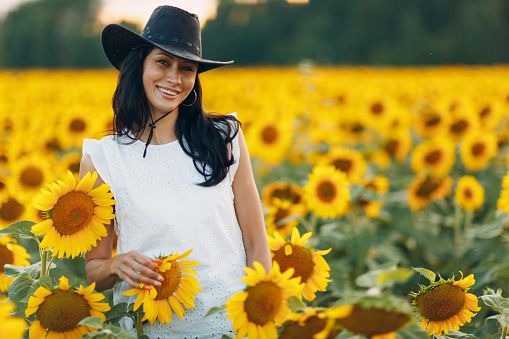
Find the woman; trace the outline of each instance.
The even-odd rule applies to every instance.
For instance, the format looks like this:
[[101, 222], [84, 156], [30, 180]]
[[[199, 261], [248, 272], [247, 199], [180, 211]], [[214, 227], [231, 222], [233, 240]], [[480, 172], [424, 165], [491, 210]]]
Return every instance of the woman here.
[[[116, 201], [114, 222], [107, 226], [108, 235], [86, 254], [86, 269], [89, 282], [95, 282], [98, 291], [114, 287], [114, 302], [134, 302], [135, 296], [129, 298], [122, 293], [131, 288], [161, 286], [164, 282], [156, 267], [157, 257], [193, 250], [186, 259], [202, 263], [195, 268], [202, 293], [196, 293], [195, 307], [187, 311], [183, 321], [174, 315], [171, 325], [156, 322], [151, 326], [145, 324], [143, 332], [153, 338], [220, 338], [222, 333], [231, 331], [231, 326], [225, 315], [217, 314], [202, 318], [210, 308], [224, 304], [231, 295], [245, 288], [239, 280], [244, 274], [243, 268], [257, 260], [269, 271], [271, 262], [261, 207], [252, 172], [248, 152], [242, 132], [234, 115], [219, 116], [204, 113], [202, 106], [202, 94], [198, 74], [211, 69], [232, 63], [202, 59], [200, 29], [197, 16], [175, 7], [161, 6], [155, 10], [140, 35], [118, 25], [109, 25], [103, 30], [102, 40], [104, 51], [111, 63], [120, 70], [118, 83], [113, 98], [114, 120], [114, 135], [99, 140], [84, 140], [80, 176], [96, 170], [99, 175], [98, 186], [104, 182], [110, 185]], [[111, 257], [113, 232], [118, 234], [117, 256]], [[130, 327], [128, 318], [122, 326]], [[114, 286], [119, 277], [122, 282]]]

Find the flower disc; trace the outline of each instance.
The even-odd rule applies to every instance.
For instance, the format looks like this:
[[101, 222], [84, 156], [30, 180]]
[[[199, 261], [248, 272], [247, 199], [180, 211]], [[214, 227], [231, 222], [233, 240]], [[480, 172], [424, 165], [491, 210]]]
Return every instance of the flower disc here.
[[250, 322], [263, 326], [273, 320], [275, 316], [278, 312], [282, 303], [283, 297], [282, 288], [271, 282], [262, 282], [249, 289], [249, 295], [245, 302], [245, 311]]
[[168, 298], [173, 295], [173, 294], [178, 288], [181, 281], [181, 274], [180, 269], [178, 264], [173, 261], [171, 267], [167, 270], [163, 272], [162, 270], [158, 273], [165, 279], [160, 286], [153, 286], [157, 292], [157, 296], [153, 300], [163, 300]]
[[8, 249], [6, 245], [0, 243], [0, 273], [4, 273], [4, 265], [9, 264], [13, 264], [14, 262], [14, 255], [12, 251]]
[[43, 301], [37, 312], [38, 319], [43, 327], [51, 331], [60, 332], [70, 331], [77, 327], [78, 323], [83, 319], [90, 316], [90, 310], [91, 308], [88, 302], [82, 295], [78, 294], [71, 290], [56, 290]]
[[394, 332], [406, 324], [409, 320], [409, 316], [403, 313], [374, 308], [362, 308], [356, 305], [351, 314], [347, 317], [337, 320], [338, 323], [348, 330], [362, 335], [371, 336]]
[[[301, 277], [301, 282], [304, 283], [309, 279], [313, 272], [315, 265], [313, 261], [312, 254], [310, 251], [301, 246], [296, 246], [289, 244], [285, 246], [274, 252], [273, 260], [278, 262], [280, 266], [281, 271], [285, 271], [290, 268], [294, 268], [295, 272], [294, 271], [293, 277]], [[291, 246], [291, 254], [286, 256], [285, 251], [286, 246]]]
[[448, 319], [459, 313], [464, 306], [464, 293], [462, 288], [449, 284], [445, 284], [433, 289], [422, 295], [417, 298], [417, 305], [421, 312], [422, 316], [431, 321], [440, 321]]
[[44, 177], [42, 172], [39, 169], [35, 167], [30, 166], [26, 168], [21, 172], [20, 176], [20, 180], [23, 185], [28, 186], [35, 187], [39, 187], [43, 182]]
[[81, 191], [71, 191], [58, 199], [58, 201], [52, 211], [52, 217], [55, 229], [62, 235], [66, 235], [73, 234], [78, 232], [89, 224], [94, 214], [94, 203], [92, 197]]

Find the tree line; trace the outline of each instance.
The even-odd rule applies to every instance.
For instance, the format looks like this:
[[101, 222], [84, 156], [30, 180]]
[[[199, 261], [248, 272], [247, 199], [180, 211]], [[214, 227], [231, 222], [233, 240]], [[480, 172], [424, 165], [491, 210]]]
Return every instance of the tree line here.
[[[294, 65], [304, 60], [309, 60], [318, 64], [379, 65], [495, 64], [509, 62], [509, 1], [505, 0], [376, 0], [311, 0], [306, 4], [290, 4], [285, 0], [264, 0], [254, 4], [238, 3], [233, 0], [220, 0], [216, 18], [207, 22], [202, 33], [204, 57], [219, 60], [235, 59], [236, 65], [261, 65], [265, 64]], [[0, 25], [0, 66], [8, 68], [35, 67], [105, 67], [110, 66], [102, 51], [96, 20], [99, 4], [98, 0], [41, 0], [25, 3], [9, 13]], [[141, 29], [125, 22], [127, 26], [136, 31]]]

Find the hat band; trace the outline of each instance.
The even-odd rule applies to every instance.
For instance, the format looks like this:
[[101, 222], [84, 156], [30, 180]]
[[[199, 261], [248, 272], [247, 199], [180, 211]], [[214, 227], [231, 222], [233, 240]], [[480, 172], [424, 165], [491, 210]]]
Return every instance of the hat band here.
[[145, 29], [141, 34], [141, 36], [150, 41], [156, 44], [161, 44], [174, 46], [182, 48], [187, 51], [196, 55], [201, 58], [201, 50], [199, 45], [187, 41], [183, 41], [182, 39], [175, 37], [171, 37], [164, 35], [160, 35], [154, 36], [150, 34], [150, 30], [148, 30], [147, 34]]

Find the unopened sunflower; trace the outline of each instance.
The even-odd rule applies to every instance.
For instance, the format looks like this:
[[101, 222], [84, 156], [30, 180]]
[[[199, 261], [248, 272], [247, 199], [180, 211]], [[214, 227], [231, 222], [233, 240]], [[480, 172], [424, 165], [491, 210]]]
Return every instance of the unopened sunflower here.
[[420, 318], [421, 322], [420, 327], [427, 330], [428, 335], [434, 334], [439, 337], [442, 333], [448, 334], [450, 330], [457, 330], [467, 322], [470, 322], [472, 317], [474, 317], [479, 310], [477, 297], [473, 294], [467, 293], [470, 287], [475, 284], [475, 280], [472, 274], [464, 278], [461, 272], [462, 278], [456, 282], [453, 277], [445, 281], [441, 276], [438, 282], [431, 282], [429, 286], [422, 286], [418, 292], [411, 292], [413, 299], [412, 304], [415, 308]]
[[278, 263], [274, 261], [271, 271], [267, 274], [263, 266], [258, 262], [254, 262], [254, 269], [247, 267], [245, 268], [246, 276], [240, 279], [247, 284], [245, 290], [235, 294], [226, 302], [225, 306], [228, 311], [227, 317], [233, 320], [232, 329], [237, 332], [236, 338], [252, 337], [267, 338], [277, 338], [277, 331], [276, 327], [282, 324], [287, 316], [291, 311], [287, 304], [288, 298], [292, 296], [296, 296], [302, 288], [299, 278], [292, 278], [293, 272], [292, 268], [281, 274]]
[[343, 318], [349, 316], [353, 309], [353, 305], [330, 307], [325, 309], [321, 308], [306, 308], [301, 312], [296, 312], [291, 314], [287, 317], [287, 321], [283, 324], [281, 333], [278, 339], [291, 339], [295, 338], [304, 339], [332, 339], [337, 337], [341, 330], [337, 324], [337, 319]]
[[291, 241], [286, 240], [277, 233], [274, 233], [274, 237], [268, 236], [269, 245], [273, 262], [277, 262], [282, 272], [284, 272], [292, 267], [294, 271], [292, 277], [300, 277], [301, 282], [304, 286], [299, 295], [310, 301], [314, 300], [316, 296], [315, 291], [325, 291], [328, 284], [331, 280], [328, 280], [330, 267], [322, 256], [330, 252], [331, 249], [322, 251], [314, 251], [310, 246], [306, 246], [307, 240], [311, 237], [312, 233], [308, 232], [301, 237], [298, 229], [294, 227], [292, 233]]
[[95, 287], [95, 283], [85, 288], [81, 284], [79, 289], [70, 286], [67, 278], [63, 276], [59, 279], [59, 284], [57, 288], [50, 290], [42, 286], [37, 289], [32, 296], [30, 296], [25, 314], [27, 318], [34, 313], [36, 314], [36, 319], [29, 328], [29, 339], [60, 338], [78, 339], [84, 334], [90, 332], [90, 327], [78, 325], [81, 320], [88, 317], [100, 317], [104, 322], [106, 318], [103, 312], [110, 311], [109, 303], [99, 302], [105, 298], [103, 294], [99, 293], [92, 293]]
[[14, 277], [5, 277], [4, 265], [8, 264], [16, 266], [26, 266], [30, 265], [30, 261], [26, 260], [30, 258], [30, 254], [28, 254], [25, 248], [17, 244], [16, 240], [11, 237], [7, 235], [2, 235], [0, 238], [0, 292], [6, 292], [10, 284], [14, 279]]
[[[269, 235], [277, 232], [284, 237], [292, 234], [292, 229], [298, 225], [300, 217], [304, 217], [306, 213], [306, 207], [302, 204], [294, 204], [289, 200], [282, 200], [275, 197], [271, 206], [268, 211], [266, 220], [267, 232]], [[286, 222], [285, 219], [289, 219]]]
[[344, 215], [347, 211], [348, 204], [350, 200], [350, 195], [349, 184], [345, 174], [334, 167], [335, 166], [315, 166], [312, 173], [309, 176], [309, 181], [304, 188], [304, 195], [305, 201], [309, 209], [313, 211], [317, 216], [324, 219], [333, 218]]
[[64, 257], [75, 257], [90, 250], [92, 246], [96, 246], [97, 241], [108, 234], [104, 225], [114, 218], [112, 205], [114, 205], [113, 194], [109, 192], [110, 188], [107, 184], [103, 184], [93, 190], [98, 175], [96, 171], [92, 176], [88, 173], [77, 183], [72, 173], [67, 171], [67, 182], [59, 181], [47, 185], [49, 190], [41, 190], [41, 194], [35, 199], [33, 205], [44, 213], [47, 219], [33, 226], [31, 230], [35, 235], [45, 235], [40, 246], [47, 250], [53, 248], [53, 256]]
[[23, 338], [27, 324], [24, 320], [16, 317], [11, 316], [15, 308], [13, 304], [6, 298], [0, 300], [0, 338], [13, 339], [19, 339]]
[[180, 255], [178, 252], [174, 254], [158, 258], [163, 262], [154, 264], [158, 267], [159, 273], [164, 279], [159, 286], [154, 286], [148, 290], [144, 289], [144, 283], [140, 284], [140, 288], [136, 288], [128, 290], [123, 294], [128, 296], [137, 295], [136, 301], [134, 305], [134, 310], [137, 310], [142, 304], [144, 315], [143, 320], [148, 320], [152, 326], [156, 319], [162, 324], [166, 323], [170, 324], [172, 320], [172, 310], [179, 318], [184, 319], [185, 311], [181, 303], [188, 309], [194, 308], [195, 293], [201, 293], [199, 281], [193, 275], [197, 276], [196, 271], [188, 266], [196, 266], [201, 264], [199, 262], [182, 260], [191, 254], [192, 249]]
[[479, 184], [476, 178], [472, 176], [464, 176], [459, 179], [457, 187], [455, 193], [455, 200], [463, 209], [468, 211], [472, 211], [482, 206], [484, 199], [484, 194], [485, 192], [483, 186]]

